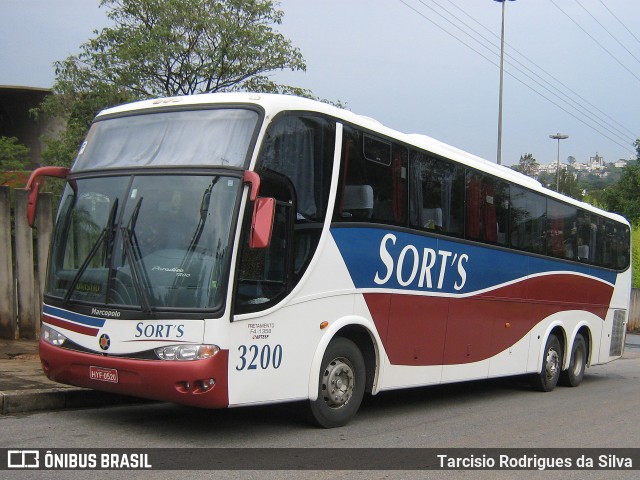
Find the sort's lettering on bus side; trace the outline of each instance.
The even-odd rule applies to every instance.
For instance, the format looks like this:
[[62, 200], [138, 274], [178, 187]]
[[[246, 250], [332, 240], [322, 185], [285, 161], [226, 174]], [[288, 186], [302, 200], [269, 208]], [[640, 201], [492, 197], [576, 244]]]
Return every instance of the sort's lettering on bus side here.
[[[382, 272], [378, 270], [375, 275], [374, 282], [379, 285], [385, 285], [395, 273], [396, 279], [399, 285], [404, 287], [409, 286], [432, 289], [435, 283], [437, 289], [442, 289], [449, 270], [455, 269], [456, 279], [452, 287], [457, 291], [463, 288], [467, 280], [467, 272], [464, 265], [470, 260], [468, 254], [460, 254], [444, 250], [436, 250], [424, 247], [421, 252], [416, 246], [409, 244], [405, 245], [398, 254], [396, 249], [390, 248], [396, 245], [397, 239], [396, 235], [389, 233], [382, 238], [379, 251], [380, 259], [385, 267]], [[394, 250], [397, 258], [389, 251]], [[439, 267], [435, 264], [439, 263]]]
[[282, 345], [278, 344], [272, 347], [268, 344], [259, 346], [254, 344], [251, 345], [241, 345], [237, 348], [240, 354], [239, 359], [239, 364], [235, 366], [237, 371], [262, 369], [265, 370], [270, 368], [277, 369], [282, 365], [283, 351]]

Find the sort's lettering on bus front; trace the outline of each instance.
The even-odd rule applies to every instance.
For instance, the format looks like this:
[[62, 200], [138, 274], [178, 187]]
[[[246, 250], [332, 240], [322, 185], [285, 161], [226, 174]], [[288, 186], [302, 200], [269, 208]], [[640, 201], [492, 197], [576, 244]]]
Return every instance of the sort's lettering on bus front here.
[[395, 273], [396, 279], [400, 286], [416, 286], [420, 288], [433, 288], [442, 289], [449, 271], [454, 268], [457, 277], [452, 287], [457, 291], [463, 290], [467, 280], [467, 273], [465, 266], [469, 260], [469, 255], [443, 250], [435, 250], [431, 248], [422, 248], [422, 252], [413, 244], [407, 244], [398, 253], [398, 248], [392, 249], [396, 244], [398, 238], [393, 234], [389, 233], [382, 238], [379, 251], [380, 259], [384, 266], [375, 273], [374, 282], [379, 285], [385, 285]]

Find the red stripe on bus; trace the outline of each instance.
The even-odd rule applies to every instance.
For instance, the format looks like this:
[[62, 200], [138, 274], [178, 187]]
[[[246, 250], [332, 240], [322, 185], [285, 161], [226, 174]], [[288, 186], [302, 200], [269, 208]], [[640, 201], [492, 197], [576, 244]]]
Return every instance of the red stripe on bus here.
[[[391, 363], [397, 365], [449, 365], [470, 363], [485, 360], [494, 356], [517, 343], [538, 323], [552, 314], [568, 310], [585, 310], [604, 320], [613, 292], [613, 286], [585, 277], [560, 274], [529, 279], [476, 296], [459, 298], [381, 293], [364, 294], [369, 309]], [[522, 292], [526, 292], [526, 298], [522, 298]]]
[[46, 323], [71, 331], [85, 335], [91, 336], [95, 336], [99, 333], [99, 329], [76, 324], [63, 320], [44, 314], [42, 320]]

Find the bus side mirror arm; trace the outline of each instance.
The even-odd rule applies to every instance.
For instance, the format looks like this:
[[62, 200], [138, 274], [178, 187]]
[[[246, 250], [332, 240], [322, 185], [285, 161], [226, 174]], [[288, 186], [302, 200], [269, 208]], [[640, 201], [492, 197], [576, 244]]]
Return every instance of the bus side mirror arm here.
[[244, 182], [250, 185], [250, 200], [254, 202], [249, 243], [250, 249], [255, 249], [266, 248], [270, 245], [275, 215], [275, 198], [258, 197], [261, 179], [259, 175], [253, 171], [244, 171]]
[[250, 200], [255, 201], [258, 195], [261, 183], [260, 176], [256, 172], [248, 170], [244, 172], [244, 183], [250, 185]]
[[53, 177], [65, 179], [69, 173], [69, 168], [61, 167], [40, 167], [32, 172], [27, 184], [26, 189], [28, 193], [27, 218], [29, 226], [33, 228], [37, 203], [38, 194], [44, 180], [42, 177]]

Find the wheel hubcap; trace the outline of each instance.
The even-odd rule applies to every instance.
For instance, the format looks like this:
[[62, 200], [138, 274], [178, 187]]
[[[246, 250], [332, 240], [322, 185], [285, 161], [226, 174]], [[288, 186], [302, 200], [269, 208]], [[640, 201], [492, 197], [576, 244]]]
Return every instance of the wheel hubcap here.
[[347, 404], [353, 394], [354, 382], [354, 374], [353, 369], [349, 363], [343, 358], [338, 358], [329, 363], [325, 370], [323, 377], [322, 388], [324, 399], [328, 406], [335, 408], [339, 408]]
[[546, 360], [546, 375], [547, 379], [552, 379], [556, 376], [559, 371], [559, 357], [558, 353], [554, 350], [549, 350]]

